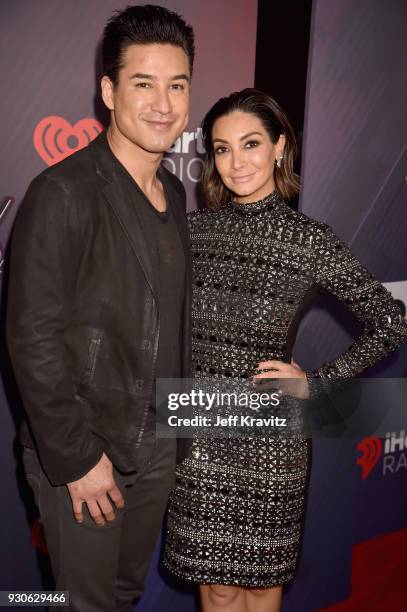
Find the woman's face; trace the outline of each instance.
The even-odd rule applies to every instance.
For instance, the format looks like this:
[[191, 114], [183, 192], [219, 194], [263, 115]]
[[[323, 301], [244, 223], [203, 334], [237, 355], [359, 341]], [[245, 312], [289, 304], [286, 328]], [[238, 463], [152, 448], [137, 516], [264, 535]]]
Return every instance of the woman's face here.
[[245, 203], [257, 201], [265, 197], [275, 189], [274, 176], [274, 170], [275, 160], [283, 154], [285, 138], [282, 134], [277, 143], [273, 144], [265, 128], [259, 118], [252, 114], [239, 111], [235, 111], [230, 114], [218, 118], [213, 125], [212, 136], [215, 164], [224, 185], [234, 194], [237, 202]]

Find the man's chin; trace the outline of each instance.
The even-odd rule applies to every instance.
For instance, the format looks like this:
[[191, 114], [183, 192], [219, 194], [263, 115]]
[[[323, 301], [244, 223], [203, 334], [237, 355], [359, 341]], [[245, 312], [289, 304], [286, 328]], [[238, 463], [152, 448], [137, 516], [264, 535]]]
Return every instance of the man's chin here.
[[150, 141], [147, 140], [141, 145], [144, 150], [153, 154], [163, 154], [169, 150], [175, 141], [166, 139], [160, 140], [151, 139]]

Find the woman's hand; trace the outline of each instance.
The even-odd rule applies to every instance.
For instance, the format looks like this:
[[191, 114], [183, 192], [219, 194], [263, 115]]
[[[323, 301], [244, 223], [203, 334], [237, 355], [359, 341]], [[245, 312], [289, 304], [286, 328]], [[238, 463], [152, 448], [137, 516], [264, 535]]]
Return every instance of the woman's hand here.
[[[277, 387], [279, 391], [282, 395], [287, 395], [296, 397], [300, 399], [309, 399], [309, 392], [306, 374], [297, 363], [291, 360], [291, 364], [276, 360], [259, 362], [256, 373], [252, 378], [253, 382], [259, 390], [267, 388], [273, 388]], [[262, 383], [264, 379], [269, 382]], [[278, 384], [274, 379], [279, 379]], [[270, 383], [272, 378], [274, 382]]]

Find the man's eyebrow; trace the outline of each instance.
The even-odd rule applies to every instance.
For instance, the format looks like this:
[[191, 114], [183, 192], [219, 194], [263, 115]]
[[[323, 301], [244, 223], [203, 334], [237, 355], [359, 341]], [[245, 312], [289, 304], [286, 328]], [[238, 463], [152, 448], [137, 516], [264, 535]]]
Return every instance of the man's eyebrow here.
[[[136, 79], [134, 78], [141, 79], [152, 80], [156, 80], [157, 78], [156, 76], [144, 73], [135, 73], [128, 78], [132, 79]], [[169, 79], [173, 81], [178, 80], [185, 80], [189, 82], [189, 77], [185, 74], [179, 74], [174, 76]]]
[[153, 80], [157, 78], [152, 75], [151, 75], [143, 73], [136, 73], [131, 76], [128, 78], [132, 79], [136, 78], [143, 79]]
[[185, 80], [189, 82], [190, 80], [190, 79], [186, 74], [182, 73], [183, 74], [174, 75], [176, 76], [171, 77], [171, 80]]
[[[253, 135], [257, 135], [261, 136], [263, 135], [259, 132], [255, 131], [244, 134], [238, 139], [241, 141]], [[228, 142], [229, 141], [219, 138], [215, 138], [214, 137], [213, 142], [222, 142], [227, 144]]]

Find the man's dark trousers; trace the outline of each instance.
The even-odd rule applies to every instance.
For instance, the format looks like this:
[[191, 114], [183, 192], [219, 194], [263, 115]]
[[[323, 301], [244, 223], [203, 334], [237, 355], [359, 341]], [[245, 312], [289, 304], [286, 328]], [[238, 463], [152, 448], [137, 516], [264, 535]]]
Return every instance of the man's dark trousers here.
[[133, 600], [141, 595], [150, 560], [158, 537], [169, 493], [174, 484], [176, 440], [156, 438], [154, 453], [140, 471], [132, 474], [121, 474], [114, 469], [114, 478], [124, 497], [125, 507], [116, 511], [116, 520], [101, 527], [94, 523], [85, 507], [84, 523], [80, 524], [74, 520], [70, 496], [66, 486], [52, 486], [40, 465], [36, 451], [25, 447], [23, 458], [27, 478], [34, 492], [44, 527], [56, 582], [56, 590], [70, 592], [70, 608], [58, 607], [49, 609], [62, 610], [68, 609], [72, 612], [131, 612]]

